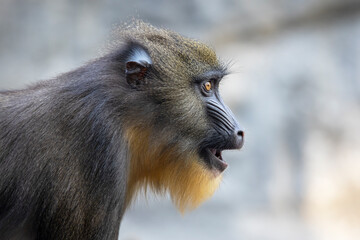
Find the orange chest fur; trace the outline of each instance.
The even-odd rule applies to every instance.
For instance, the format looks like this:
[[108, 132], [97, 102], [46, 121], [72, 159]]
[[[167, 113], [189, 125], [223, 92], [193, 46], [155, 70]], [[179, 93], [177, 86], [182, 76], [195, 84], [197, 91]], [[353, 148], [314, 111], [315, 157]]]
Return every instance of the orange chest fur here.
[[152, 189], [154, 192], [162, 194], [168, 191], [174, 203], [181, 212], [183, 212], [188, 209], [192, 209], [196, 207], [205, 200], [211, 196], [218, 187], [221, 180], [221, 176], [216, 176], [210, 171], [206, 167], [201, 161], [197, 153], [180, 152], [176, 146], [168, 147], [164, 144], [156, 144], [151, 143], [150, 131], [139, 128], [131, 128], [126, 133], [129, 147], [130, 157], [130, 162], [126, 196], [126, 206], [128, 206], [136, 193], [141, 189], [146, 190], [148, 188]]

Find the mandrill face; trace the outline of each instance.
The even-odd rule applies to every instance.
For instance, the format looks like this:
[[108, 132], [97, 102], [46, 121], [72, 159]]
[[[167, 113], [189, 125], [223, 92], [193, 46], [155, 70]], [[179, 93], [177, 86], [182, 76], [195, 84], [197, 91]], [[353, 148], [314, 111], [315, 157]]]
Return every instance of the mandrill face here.
[[[226, 69], [218, 60], [214, 51], [205, 45], [172, 32], [155, 28], [140, 22], [135, 30], [121, 32], [127, 43], [126, 52], [122, 55], [126, 62], [124, 70], [133, 101], [145, 103], [140, 107], [130, 110], [126, 136], [128, 140], [131, 154], [129, 184], [129, 202], [133, 193], [142, 186], [149, 186], [157, 192], [169, 191], [175, 203], [181, 211], [195, 207], [214, 192], [220, 181], [222, 172], [226, 169], [228, 165], [222, 156], [222, 150], [239, 149], [243, 146], [244, 134], [230, 109], [225, 105], [219, 93], [219, 83], [226, 74]], [[137, 121], [130, 121], [134, 119], [147, 119], [147, 122]]]

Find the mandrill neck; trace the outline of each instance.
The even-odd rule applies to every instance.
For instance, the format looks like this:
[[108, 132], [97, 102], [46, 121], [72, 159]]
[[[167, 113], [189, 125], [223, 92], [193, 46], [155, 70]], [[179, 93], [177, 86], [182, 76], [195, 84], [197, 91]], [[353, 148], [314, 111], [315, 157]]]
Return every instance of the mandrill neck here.
[[208, 198], [211, 197], [220, 184], [221, 179], [221, 175], [215, 175], [203, 165], [197, 153], [181, 153], [176, 146], [170, 147], [153, 143], [151, 143], [150, 138], [151, 131], [138, 127], [132, 127], [126, 133], [130, 154], [130, 169], [128, 179], [126, 197], [126, 208], [130, 205], [133, 198], [140, 189], [146, 190], [148, 188], [152, 189], [154, 192], [162, 194], [168, 191], [174, 203], [180, 212], [184, 212], [195, 208]]

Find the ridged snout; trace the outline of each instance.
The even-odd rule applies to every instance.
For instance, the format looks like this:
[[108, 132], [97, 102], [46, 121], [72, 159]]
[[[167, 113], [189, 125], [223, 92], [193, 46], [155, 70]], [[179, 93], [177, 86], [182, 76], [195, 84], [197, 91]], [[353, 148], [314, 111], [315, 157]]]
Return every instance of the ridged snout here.
[[231, 110], [225, 105], [221, 99], [222, 98], [212, 98], [207, 101], [207, 110], [210, 117], [213, 123], [215, 129], [217, 133], [223, 137], [225, 141], [223, 149], [240, 149], [244, 144], [244, 132], [235, 118]]

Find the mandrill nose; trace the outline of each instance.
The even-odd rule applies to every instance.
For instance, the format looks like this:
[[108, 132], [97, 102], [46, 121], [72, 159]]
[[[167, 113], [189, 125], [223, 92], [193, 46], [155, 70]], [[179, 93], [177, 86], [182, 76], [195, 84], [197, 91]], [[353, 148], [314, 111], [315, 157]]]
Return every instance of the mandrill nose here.
[[242, 130], [236, 129], [234, 132], [235, 141], [235, 145], [234, 143], [236, 149], [241, 149], [244, 144], [244, 131]]

